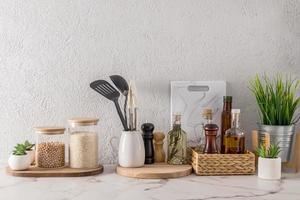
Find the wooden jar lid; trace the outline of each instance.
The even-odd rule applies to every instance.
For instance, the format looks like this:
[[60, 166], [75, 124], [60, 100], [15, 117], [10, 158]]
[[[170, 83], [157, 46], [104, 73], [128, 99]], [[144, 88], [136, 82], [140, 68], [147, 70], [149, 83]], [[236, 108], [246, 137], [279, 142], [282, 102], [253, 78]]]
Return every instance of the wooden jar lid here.
[[64, 134], [65, 128], [61, 127], [36, 127], [34, 128], [37, 134], [38, 133], [50, 135], [63, 134]]
[[93, 125], [98, 125], [96, 124], [100, 121], [99, 120], [98, 118], [71, 118], [73, 119], [69, 119], [68, 122], [72, 125], [86, 126]]

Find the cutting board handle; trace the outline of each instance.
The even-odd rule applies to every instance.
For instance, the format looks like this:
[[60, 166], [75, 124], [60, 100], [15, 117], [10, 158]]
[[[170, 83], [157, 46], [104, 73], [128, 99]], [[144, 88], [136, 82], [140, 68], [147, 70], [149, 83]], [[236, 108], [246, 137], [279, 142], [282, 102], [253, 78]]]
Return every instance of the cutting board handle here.
[[210, 88], [208, 87], [210, 86], [204, 85], [189, 85], [187, 88], [188, 91], [193, 92], [208, 92]]

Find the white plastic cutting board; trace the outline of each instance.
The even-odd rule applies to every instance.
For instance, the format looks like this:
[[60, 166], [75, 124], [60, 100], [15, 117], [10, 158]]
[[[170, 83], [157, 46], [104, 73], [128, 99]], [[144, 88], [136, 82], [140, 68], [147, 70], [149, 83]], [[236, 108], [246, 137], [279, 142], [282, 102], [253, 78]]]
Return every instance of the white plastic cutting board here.
[[195, 146], [199, 145], [200, 139], [202, 132], [202, 124], [206, 122], [201, 115], [203, 108], [208, 107], [213, 108], [214, 115], [213, 116], [213, 120], [220, 128], [221, 115], [223, 103], [223, 98], [226, 94], [226, 82], [222, 81], [171, 81], [171, 123], [173, 123], [173, 118], [174, 114], [179, 113], [182, 115], [182, 129], [187, 132], [188, 142], [188, 146]]

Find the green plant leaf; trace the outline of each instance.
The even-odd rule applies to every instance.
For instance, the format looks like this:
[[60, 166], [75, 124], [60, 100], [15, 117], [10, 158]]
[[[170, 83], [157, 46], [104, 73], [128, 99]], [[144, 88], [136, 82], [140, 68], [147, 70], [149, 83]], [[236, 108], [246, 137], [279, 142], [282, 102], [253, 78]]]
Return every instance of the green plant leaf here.
[[284, 79], [282, 74], [278, 74], [270, 79], [266, 74], [260, 76], [257, 74], [249, 83], [249, 88], [252, 93], [256, 99], [259, 110], [259, 116], [262, 124], [269, 125], [290, 125], [297, 122], [300, 118], [300, 116], [295, 114], [297, 110], [300, 106], [300, 97], [296, 97], [297, 91], [300, 84], [300, 80], [292, 79], [291, 76], [286, 76]]
[[35, 145], [35, 144], [30, 143], [27, 139], [24, 143], [24, 145], [27, 151], [28, 151], [32, 150]]
[[26, 146], [23, 144], [18, 144], [14, 147], [13, 154], [14, 155], [26, 155], [27, 154], [26, 151]]
[[257, 150], [256, 151], [256, 152], [259, 157], [266, 158], [277, 158], [279, 154], [281, 151], [279, 145], [279, 143], [275, 144], [271, 144], [268, 149], [263, 145], [261, 144]]

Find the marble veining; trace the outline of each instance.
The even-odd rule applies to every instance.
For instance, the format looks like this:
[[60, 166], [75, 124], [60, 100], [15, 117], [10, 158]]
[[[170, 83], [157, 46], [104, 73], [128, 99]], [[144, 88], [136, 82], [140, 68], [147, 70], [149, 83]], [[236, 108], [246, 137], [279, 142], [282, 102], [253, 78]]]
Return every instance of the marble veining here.
[[22, 178], [9, 176], [5, 174], [3, 165], [0, 175], [0, 200], [13, 200], [18, 199], [29, 200], [96, 200], [101, 199], [118, 200], [122, 199], [155, 200], [165, 199], [184, 200], [211, 200], [229, 199], [236, 200], [241, 199], [260, 200], [264, 199], [281, 200], [300, 200], [300, 174], [283, 174], [283, 179], [279, 181], [271, 181], [259, 179], [255, 176], [198, 176], [192, 175], [177, 179], [136, 179], [123, 177], [116, 174], [114, 165], [106, 165], [104, 173], [100, 175], [87, 177], [65, 178]]

